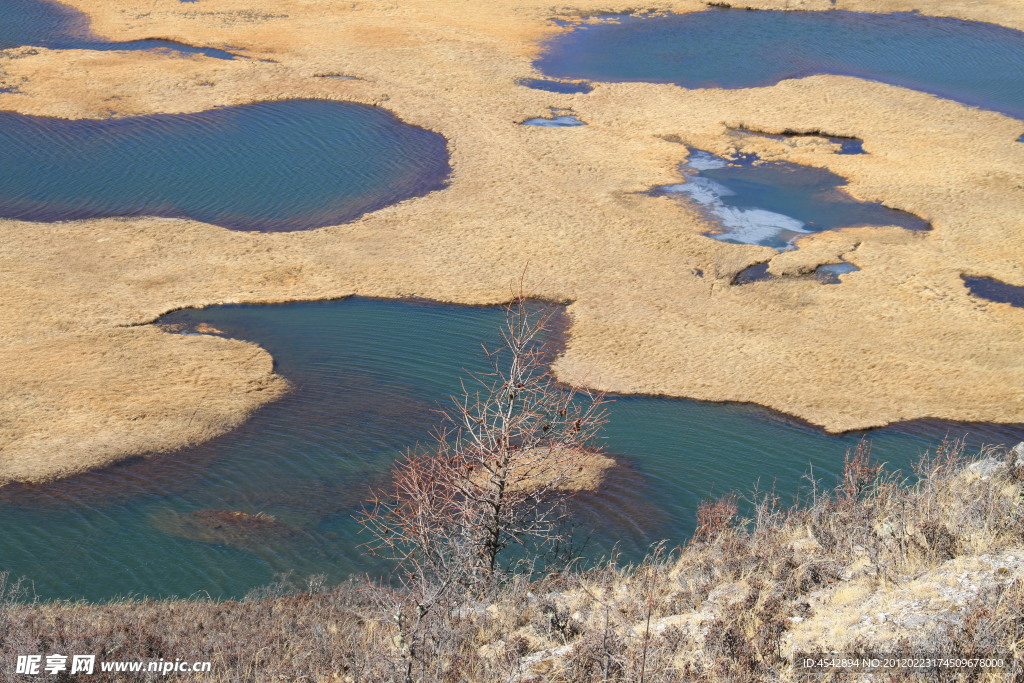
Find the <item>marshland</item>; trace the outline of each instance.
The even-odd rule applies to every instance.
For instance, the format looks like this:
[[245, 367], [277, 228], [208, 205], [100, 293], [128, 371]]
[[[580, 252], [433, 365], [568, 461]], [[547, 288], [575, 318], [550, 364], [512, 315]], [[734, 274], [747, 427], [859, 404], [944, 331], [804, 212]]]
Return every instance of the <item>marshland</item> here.
[[[670, 0], [644, 9], [582, 1], [557, 9], [535, 2], [462, 3], [180, 2], [7, 0], [0, 35], [0, 268], [5, 300], [0, 310], [0, 571], [7, 571], [5, 662], [18, 654], [66, 651], [215, 661], [213, 680], [299, 679], [772, 680], [794, 676], [794, 652], [934, 648], [946, 637], [971, 652], [1016, 649], [1020, 631], [1017, 443], [1024, 441], [1021, 180], [1024, 13], [1014, 2], [810, 2], [797, 11], [766, 0], [741, 9]], [[416, 631], [402, 621], [402, 582], [365, 589], [396, 574], [394, 560], [367, 554], [359, 520], [373, 491], [388, 491], [403, 453], [427, 443], [465, 377], [485, 373], [517, 282], [555, 323], [543, 336], [544, 367], [561, 392], [577, 388], [609, 399], [595, 447], [614, 463], [558, 509], [580, 545], [559, 571], [514, 573], [443, 600]], [[933, 612], [899, 593], [907, 584], [949, 595], [960, 571], [983, 591]], [[890, 602], [905, 610], [885, 628], [830, 630], [826, 625], [885, 614]], [[266, 636], [270, 653], [254, 657], [225, 642]], [[915, 608], [935, 627], [916, 633]]]

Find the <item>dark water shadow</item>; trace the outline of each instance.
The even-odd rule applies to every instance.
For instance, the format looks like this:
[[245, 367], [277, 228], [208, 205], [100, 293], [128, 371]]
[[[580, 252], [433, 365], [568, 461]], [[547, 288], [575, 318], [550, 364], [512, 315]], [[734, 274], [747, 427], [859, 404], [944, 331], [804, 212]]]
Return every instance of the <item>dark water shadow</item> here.
[[533, 89], [562, 94], [583, 94], [591, 92], [594, 88], [586, 82], [559, 81], [543, 79], [525, 78], [517, 81], [517, 84]]
[[990, 277], [985, 277], [962, 275], [961, 278], [972, 295], [991, 301], [1001, 303], [1007, 303], [1014, 306], [1024, 308], [1024, 287], [1011, 285]]

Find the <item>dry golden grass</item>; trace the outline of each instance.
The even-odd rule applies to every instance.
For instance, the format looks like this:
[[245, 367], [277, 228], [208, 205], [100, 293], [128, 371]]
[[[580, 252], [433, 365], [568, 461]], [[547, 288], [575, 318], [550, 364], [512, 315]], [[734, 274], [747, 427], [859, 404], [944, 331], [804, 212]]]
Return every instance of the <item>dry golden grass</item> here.
[[[576, 492], [581, 491], [592, 491], [598, 489], [603, 481], [608, 470], [616, 466], [616, 460], [601, 453], [581, 451], [578, 455], [569, 456], [575, 461], [575, 466], [570, 469], [554, 472], [549, 469], [540, 469], [536, 475], [514, 483], [512, 489], [526, 491], [545, 488], [551, 485], [554, 477], [558, 479], [555, 488], [564, 491]], [[525, 457], [529, 460], [537, 456], [528, 453]], [[486, 474], [480, 473], [474, 479], [482, 479]]]

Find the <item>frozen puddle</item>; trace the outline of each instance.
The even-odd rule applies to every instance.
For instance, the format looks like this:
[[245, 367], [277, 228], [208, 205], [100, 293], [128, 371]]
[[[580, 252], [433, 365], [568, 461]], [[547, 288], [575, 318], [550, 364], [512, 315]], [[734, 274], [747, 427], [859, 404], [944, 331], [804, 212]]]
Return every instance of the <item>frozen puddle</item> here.
[[701, 150], [691, 150], [690, 158], [681, 167], [685, 182], [657, 188], [653, 193], [688, 199], [697, 205], [717, 226], [708, 236], [727, 242], [767, 246], [780, 250], [792, 249], [796, 239], [806, 234], [847, 227], [893, 225], [912, 230], [928, 230], [931, 226], [924, 220], [910, 213], [888, 208], [877, 202], [860, 202], [840, 189], [846, 183], [843, 178], [826, 170], [787, 162], [764, 162], [756, 155], [742, 155], [734, 159], [726, 159]]
[[562, 110], [552, 108], [550, 117], [540, 117], [524, 120], [521, 125], [547, 127], [574, 127], [587, 125], [586, 122], [580, 120], [576, 115], [571, 113], [571, 110]]

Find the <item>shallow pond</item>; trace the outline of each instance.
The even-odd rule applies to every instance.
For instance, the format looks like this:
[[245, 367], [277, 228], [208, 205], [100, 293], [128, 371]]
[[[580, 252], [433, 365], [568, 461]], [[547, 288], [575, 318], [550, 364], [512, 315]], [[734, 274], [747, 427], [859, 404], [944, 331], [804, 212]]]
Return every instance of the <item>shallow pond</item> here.
[[106, 42], [91, 34], [87, 16], [69, 6], [47, 0], [0, 0], [0, 16], [4, 17], [0, 25], [0, 50], [22, 46], [35, 46], [56, 49], [117, 50], [166, 50], [189, 54], [200, 54], [221, 59], [234, 59], [235, 55], [223, 50], [192, 46], [172, 41], [155, 39], [118, 42]]
[[[4, 489], [0, 497], [4, 531], [0, 536], [0, 567], [32, 578], [40, 596], [102, 599], [126, 593], [237, 596], [289, 569], [300, 575], [321, 573], [336, 581], [354, 572], [377, 572], [383, 567], [360, 554], [353, 514], [372, 485], [380, 486], [389, 464], [401, 449], [426, 439], [437, 418], [431, 411], [457, 389], [462, 370], [485, 371], [480, 344], [495, 344], [502, 310], [354, 298], [344, 301], [262, 306], [226, 306], [169, 314], [161, 322], [193, 329], [203, 322], [231, 336], [256, 341], [274, 355], [278, 371], [293, 382], [296, 390], [259, 411], [239, 429], [198, 447], [148, 460], [141, 459], [46, 486]], [[591, 535], [590, 556], [606, 554], [616, 542], [627, 558], [638, 558], [650, 542], [660, 539], [681, 542], [692, 532], [696, 504], [710, 494], [775, 485], [786, 496], [794, 492], [812, 463], [815, 476], [832, 483], [845, 451], [864, 435], [833, 436], [756, 406], [641, 397], [619, 397], [613, 402], [604, 446], [622, 462], [599, 492], [580, 495], [575, 508], [582, 533]], [[970, 432], [974, 441], [1013, 443], [1024, 439], [1024, 428], [920, 422], [871, 431], [876, 455], [900, 467], [947, 434]]]
[[1024, 119], [1024, 33], [990, 24], [912, 14], [875, 14], [840, 11], [756, 11], [716, 8], [690, 14], [647, 17], [622, 17], [577, 28], [551, 40], [536, 66], [550, 78], [602, 81], [672, 82], [688, 88], [743, 88], [770, 85], [784, 79], [820, 74], [850, 75], [930, 93]]
[[961, 276], [972, 295], [998, 303], [1007, 303], [1017, 307], [1024, 307], [1024, 286], [1015, 286], [993, 278], [969, 276]]
[[755, 154], [728, 160], [700, 150], [691, 150], [691, 155], [681, 168], [686, 179], [684, 183], [659, 187], [654, 194], [684, 195], [698, 204], [720, 228], [707, 236], [727, 242], [762, 245], [780, 249], [792, 249], [794, 241], [805, 234], [839, 228], [876, 225], [894, 225], [913, 230], [929, 230], [931, 225], [913, 214], [888, 208], [877, 202], [860, 202], [840, 189], [846, 182], [842, 177], [823, 169], [787, 162], [761, 162]]
[[402, 122], [387, 111], [365, 105], [317, 100], [289, 100], [223, 108], [191, 114], [157, 115], [117, 119], [72, 121], [0, 112], [0, 217], [39, 221], [51, 221], [99, 217], [148, 215], [192, 218], [234, 229], [280, 231], [310, 229], [349, 221], [369, 211], [443, 187], [450, 169], [444, 137]]

